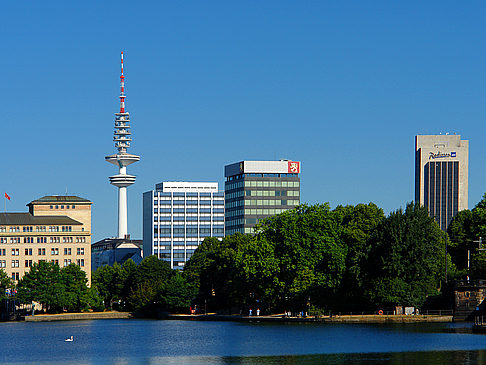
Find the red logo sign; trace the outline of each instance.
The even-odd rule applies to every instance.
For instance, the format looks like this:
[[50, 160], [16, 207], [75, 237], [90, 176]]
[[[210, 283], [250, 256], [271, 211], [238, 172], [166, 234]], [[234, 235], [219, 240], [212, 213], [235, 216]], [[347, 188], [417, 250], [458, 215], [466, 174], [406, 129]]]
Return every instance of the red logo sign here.
[[300, 162], [290, 161], [288, 161], [288, 173], [300, 173]]

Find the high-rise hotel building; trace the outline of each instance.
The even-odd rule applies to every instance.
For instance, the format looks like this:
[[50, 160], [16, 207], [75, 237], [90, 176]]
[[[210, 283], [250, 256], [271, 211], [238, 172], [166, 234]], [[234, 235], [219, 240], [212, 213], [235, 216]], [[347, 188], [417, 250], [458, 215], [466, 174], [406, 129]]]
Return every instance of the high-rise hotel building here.
[[182, 268], [205, 238], [210, 237], [223, 238], [225, 233], [224, 220], [224, 192], [218, 190], [218, 183], [208, 182], [163, 182], [156, 185], [156, 189], [143, 194], [143, 256], [155, 255], [160, 259], [170, 262], [172, 268]]
[[28, 203], [29, 212], [0, 213], [0, 268], [4, 270], [10, 278], [16, 281], [20, 280], [33, 264], [42, 261], [49, 261], [63, 267], [74, 263], [87, 273], [88, 285], [91, 281], [91, 201], [75, 196], [46, 196]]
[[415, 139], [415, 201], [427, 207], [430, 215], [435, 218], [441, 229], [445, 231], [454, 216], [460, 211], [468, 208], [468, 164], [469, 140], [461, 140], [461, 135], [417, 135]]
[[279, 160], [281, 161], [242, 161], [225, 166], [225, 200], [226, 214], [225, 223], [227, 236], [237, 232], [244, 233], [253, 233], [253, 229], [259, 220], [278, 214], [286, 210], [291, 209], [300, 204], [300, 161]]

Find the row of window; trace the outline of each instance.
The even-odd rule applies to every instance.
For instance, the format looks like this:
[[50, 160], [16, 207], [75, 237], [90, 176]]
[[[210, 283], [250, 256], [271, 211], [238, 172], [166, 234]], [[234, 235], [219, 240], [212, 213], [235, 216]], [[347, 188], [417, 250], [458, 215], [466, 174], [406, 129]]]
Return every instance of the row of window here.
[[212, 201], [213, 205], [221, 205], [225, 204], [223, 199], [221, 200], [212, 200], [214, 201], [208, 200], [172, 200], [174, 201], [168, 200], [162, 200], [158, 201], [156, 200], [154, 201], [154, 205], [182, 205], [195, 206], [199, 205], [204, 206], [210, 206]]
[[277, 196], [275, 197], [284, 196], [293, 196], [297, 197], [300, 196], [300, 192], [297, 190], [268, 190], [270, 191], [264, 190], [246, 190], [245, 193], [246, 196], [259, 196], [270, 197]]
[[272, 215], [279, 214], [285, 211], [287, 209], [244, 209], [245, 215]]
[[[197, 235], [199, 231], [199, 235], [204, 235], [211, 234], [211, 228], [199, 228], [199, 230], [196, 228], [173, 228], [172, 230], [173, 234], [184, 234], [184, 233], [188, 234]], [[155, 227], [154, 230], [154, 234], [160, 233], [161, 234], [171, 234], [171, 228], [162, 227], [160, 228]], [[213, 228], [212, 230], [213, 234], [225, 233], [224, 232], [224, 228]]]
[[166, 192], [154, 191], [153, 197], [158, 197], [209, 197], [224, 197], [224, 192], [212, 192], [214, 193], [207, 192], [209, 193], [203, 192], [198, 193], [196, 192]]
[[245, 206], [264, 206], [262, 205], [269, 206], [290, 205], [294, 206], [299, 205], [299, 200], [245, 200], [244, 203]]
[[[32, 256], [35, 251], [35, 249], [29, 248], [25, 248], [23, 253], [27, 256]], [[19, 256], [20, 254], [20, 249], [18, 248], [12, 248], [11, 251], [11, 255], [14, 256]], [[77, 255], [84, 255], [86, 250], [82, 247], [77, 247], [76, 250]], [[40, 256], [46, 255], [46, 249], [44, 248], [38, 248], [38, 255], [42, 255]], [[59, 255], [59, 248], [51, 248], [51, 255]], [[64, 248], [64, 255], [71, 255], [72, 249], [73, 248]], [[8, 250], [4, 249], [0, 249], [0, 256], [6, 256]]]
[[75, 209], [76, 206], [74, 205], [50, 205], [50, 209]]
[[[160, 212], [161, 213], [188, 213], [192, 214], [196, 216], [198, 213], [198, 209], [185, 208], [187, 209], [181, 208], [175, 208], [171, 209], [170, 207], [168, 208], [154, 208], [154, 212], [155, 214]], [[198, 214], [204, 215], [204, 214], [209, 215], [211, 214], [211, 209], [200, 209]], [[214, 213], [224, 213], [224, 207], [220, 207], [222, 208], [213, 208], [212, 211]]]
[[[20, 281], [19, 280], [20, 276], [20, 272], [12, 272], [11, 275], [12, 280]], [[81, 267], [84, 267], [85, 265], [84, 259], [76, 259], [76, 264]], [[32, 260], [26, 260], [25, 265], [25, 267], [31, 267], [32, 265]], [[5, 260], [0, 260], [0, 267], [5, 269], [6, 265], [6, 264]], [[68, 260], [64, 260], [64, 266], [67, 266], [72, 263], [70, 259]], [[59, 261], [57, 260], [51, 260], [52, 263], [59, 265]], [[16, 262], [18, 263], [12, 263], [12, 265], [17, 265], [11, 267], [17, 268], [19, 267], [18, 264], [20, 263]], [[38, 260], [41, 261], [45, 261], [43, 260]]]
[[86, 243], [86, 237], [62, 237], [56, 236], [49, 237], [23, 237], [23, 241], [21, 237], [0, 237], [0, 243], [4, 244], [9, 243], [48, 243], [61, 243]]
[[279, 180], [277, 181], [240, 181], [232, 183], [227, 183], [225, 189], [227, 191], [239, 188], [246, 187], [289, 187], [300, 188], [300, 181], [283, 181]]
[[[40, 232], [60, 232], [58, 231], [67, 232], [72, 232], [72, 226], [50, 226], [49, 225], [48, 230], [46, 226], [36, 226], [35, 232]], [[11, 226], [9, 227], [8, 228], [8, 232], [12, 232], [16, 233], [21, 231], [19, 226]], [[22, 226], [22, 232], [33, 232], [34, 230], [33, 226]], [[0, 233], [6, 233], [7, 231], [7, 227], [5, 226], [0, 226]]]

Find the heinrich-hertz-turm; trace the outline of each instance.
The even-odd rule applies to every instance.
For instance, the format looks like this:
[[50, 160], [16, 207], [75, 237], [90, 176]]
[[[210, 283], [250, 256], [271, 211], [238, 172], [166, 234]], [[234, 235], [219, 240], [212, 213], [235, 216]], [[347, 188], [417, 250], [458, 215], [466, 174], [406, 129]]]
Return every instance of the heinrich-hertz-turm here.
[[120, 111], [115, 113], [114, 140], [117, 151], [116, 154], [104, 157], [107, 161], [119, 167], [119, 174], [109, 177], [110, 183], [118, 188], [118, 238], [127, 238], [127, 187], [131, 185], [135, 182], [136, 177], [132, 175], [127, 174], [127, 166], [140, 160], [140, 156], [127, 153], [131, 141], [130, 122], [129, 113], [125, 111], [124, 75], [123, 70], [123, 51], [121, 54], [121, 71], [120, 82], [121, 86], [120, 101]]

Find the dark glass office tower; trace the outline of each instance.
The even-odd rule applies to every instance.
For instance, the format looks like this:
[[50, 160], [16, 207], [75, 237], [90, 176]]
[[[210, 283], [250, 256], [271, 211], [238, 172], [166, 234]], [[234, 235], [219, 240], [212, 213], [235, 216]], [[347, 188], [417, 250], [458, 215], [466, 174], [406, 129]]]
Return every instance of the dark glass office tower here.
[[291, 209], [300, 204], [300, 162], [296, 161], [282, 160], [278, 161], [243, 161], [225, 166], [225, 231], [227, 236], [237, 232], [244, 233], [252, 233], [255, 226], [261, 219], [278, 214], [286, 210]]
[[427, 207], [430, 215], [435, 218], [441, 229], [445, 231], [453, 218], [458, 212], [468, 208], [468, 140], [460, 140], [460, 135], [428, 135], [426, 136], [416, 136], [416, 165], [415, 200]]

